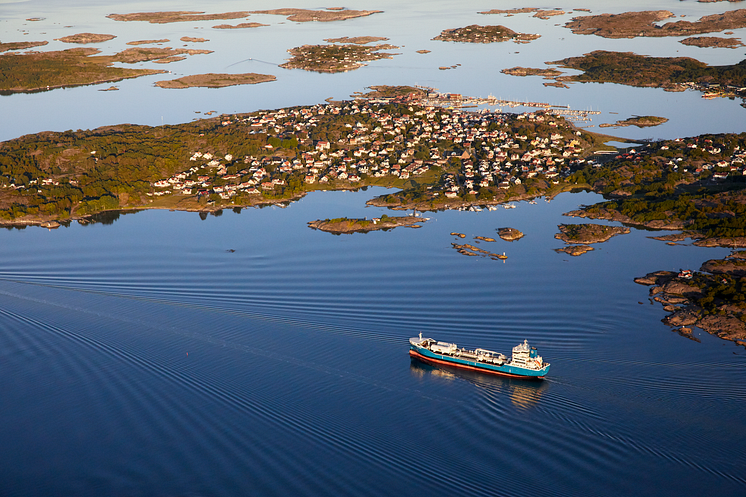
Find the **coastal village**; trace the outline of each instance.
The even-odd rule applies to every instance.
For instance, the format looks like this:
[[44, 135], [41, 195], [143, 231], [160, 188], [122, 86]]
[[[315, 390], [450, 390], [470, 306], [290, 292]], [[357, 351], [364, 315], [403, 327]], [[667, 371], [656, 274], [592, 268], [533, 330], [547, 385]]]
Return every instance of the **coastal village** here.
[[[470, 111], [431, 105], [419, 107], [419, 96], [411, 95], [315, 105], [309, 107], [257, 112], [247, 117], [222, 117], [221, 126], [240, 126], [249, 134], [265, 134], [289, 143], [286, 147], [267, 144], [261, 154], [239, 157], [230, 154], [218, 155], [209, 150], [195, 150], [189, 159], [194, 166], [154, 183], [153, 196], [178, 195], [208, 197], [215, 202], [236, 200], [236, 204], [245, 203], [247, 196], [277, 198], [287, 192], [289, 185], [304, 183], [304, 190], [354, 188], [372, 183], [404, 186], [406, 180], [427, 177], [431, 196], [452, 199], [480, 195], [483, 200], [500, 190], [505, 190], [536, 178], [555, 185], [572, 172], [570, 166], [585, 162], [582, 156], [590, 142], [582, 137], [583, 133], [560, 118], [542, 111], [516, 115], [486, 110]], [[344, 128], [343, 136], [336, 140], [322, 139], [316, 128], [338, 120]], [[453, 104], [461, 101], [461, 95], [426, 94], [421, 97], [430, 104], [435, 101]], [[524, 127], [524, 122], [540, 132], [530, 136], [512, 131]]]
[[[399, 189], [368, 202], [384, 207], [426, 210], [491, 207], [515, 200], [535, 198], [574, 188], [590, 188], [613, 197], [636, 196], [639, 180], [609, 180], [627, 172], [637, 178], [635, 163], [654, 161], [643, 169], [669, 182], [706, 186], [720, 182], [728, 184], [743, 177], [745, 146], [725, 143], [726, 137], [697, 137], [650, 143], [621, 154], [603, 144], [604, 137], [580, 129], [555, 112], [568, 110], [530, 101], [541, 110], [516, 114], [490, 108], [490, 103], [511, 104], [494, 98], [476, 99], [423, 87], [374, 87], [370, 93], [346, 101], [218, 117], [164, 130], [173, 137], [166, 148], [158, 135], [162, 128], [123, 129], [88, 132], [90, 138], [69, 134], [39, 143], [22, 139], [5, 143], [0, 170], [0, 219], [9, 224], [39, 224], [79, 218], [104, 210], [145, 207], [205, 210], [286, 202], [300, 198], [309, 191], [355, 189], [374, 185]], [[598, 169], [602, 183], [588, 183], [588, 167], [609, 164], [615, 172]], [[150, 140], [139, 155], [132, 156], [131, 140]], [[36, 166], [24, 169], [14, 155], [32, 157]], [[146, 177], [141, 164], [162, 164], [149, 169]], [[132, 175], [123, 191], [122, 173]], [[87, 167], [100, 173], [80, 175]], [[104, 174], [114, 174], [107, 185]], [[73, 140], [63, 146], [62, 138]], [[599, 155], [604, 149], [613, 153]]]
[[[238, 157], [230, 153], [219, 155], [210, 150], [195, 150], [189, 159], [191, 167], [154, 183], [151, 196], [195, 196], [215, 205], [251, 205], [295, 198], [304, 192], [319, 189], [353, 189], [368, 185], [408, 188], [427, 186], [424, 196], [434, 208], [458, 208], [467, 205], [493, 205], [511, 198], [523, 198], [540, 195], [589, 163], [588, 155], [594, 143], [591, 135], [576, 128], [548, 109], [520, 114], [511, 114], [485, 109], [468, 110], [456, 108], [466, 97], [433, 92], [421, 91], [393, 97], [379, 97], [272, 111], [262, 111], [246, 116], [223, 117], [219, 124], [224, 127], [238, 127], [249, 135], [264, 134], [269, 141], [260, 153]], [[711, 181], [723, 181], [730, 177], [743, 175], [745, 151], [737, 147], [724, 156], [718, 144], [708, 139], [676, 139], [668, 145], [662, 144], [615, 156], [619, 160], [639, 161], [644, 155], [665, 153], [671, 157], [660, 166], [665, 170]], [[672, 153], [677, 149], [692, 151], [699, 148], [702, 158], [693, 165], [680, 154]], [[330, 138], [329, 126], [341, 127], [336, 140]]]

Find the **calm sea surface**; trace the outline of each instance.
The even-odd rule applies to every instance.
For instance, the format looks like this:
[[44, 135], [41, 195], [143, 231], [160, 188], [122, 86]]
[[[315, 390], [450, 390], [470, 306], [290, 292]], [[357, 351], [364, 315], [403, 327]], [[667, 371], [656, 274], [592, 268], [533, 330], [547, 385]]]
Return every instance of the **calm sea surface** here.
[[[634, 229], [577, 258], [553, 251], [564, 244], [553, 238], [564, 212], [602, 199], [583, 192], [490, 212], [428, 212], [422, 228], [336, 236], [307, 228], [308, 221], [342, 216], [371, 218], [387, 212], [364, 203], [385, 190], [372, 188], [365, 191], [315, 193], [284, 208], [225, 210], [219, 215], [158, 211], [111, 215], [96, 224], [0, 231], [0, 496], [14, 496], [459, 495], [743, 496], [746, 492], [745, 349], [695, 330], [699, 343], [681, 337], [660, 322], [665, 313], [632, 278], [660, 269], [698, 268], [706, 259], [724, 257], [730, 250], [667, 244], [648, 238], [656, 233]], [[1, 98], [3, 140], [47, 129], [87, 128], [120, 122], [188, 122], [198, 111], [240, 112], [342, 98], [371, 84], [423, 84], [473, 95], [542, 100], [605, 111], [596, 122], [607, 122], [641, 113], [672, 118], [663, 128], [618, 131], [618, 136], [664, 136], [743, 130], [744, 110], [735, 101], [703, 101], [694, 91], [677, 94], [607, 85], [575, 85], [569, 90], [542, 87], [542, 79], [508, 78], [498, 70], [516, 65], [531, 66], [600, 48], [664, 55], [687, 54], [714, 63], [736, 63], [744, 52], [696, 49], [668, 40], [602, 40], [574, 36], [561, 26], [570, 16], [540, 20], [527, 16], [479, 16], [477, 10], [520, 7], [507, 2], [468, 2], [455, 12], [448, 2], [352, 3], [349, 8], [385, 10], [384, 14], [342, 23], [297, 24], [264, 15], [267, 29], [224, 32], [210, 29], [217, 22], [156, 25], [108, 21], [105, 14], [157, 10], [205, 10], [207, 6], [180, 2], [79, 2], [71, 7], [48, 1], [1, 2], [1, 41], [50, 39], [49, 49], [69, 48], [51, 39], [83, 31], [118, 34], [103, 50], [120, 51], [130, 40], [187, 36], [210, 37], [214, 53], [165, 67], [176, 72], [266, 72], [279, 75], [276, 84], [210, 90], [168, 91], [151, 87], [162, 76], [119, 83], [119, 92], [99, 92], [96, 86]], [[420, 333], [437, 339], [506, 352], [526, 338], [553, 367], [545, 382], [530, 383], [436, 369], [409, 361], [407, 339]], [[285, 49], [334, 36], [387, 35], [403, 54], [342, 75], [321, 75], [286, 70], [255, 60], [282, 62]], [[440, 30], [474, 23], [504, 24], [518, 31], [543, 33], [541, 39], [526, 45], [464, 46], [430, 41]], [[664, 1], [603, 8], [596, 2], [574, 3], [598, 13], [663, 8], [694, 17], [738, 7], [731, 5]], [[451, 243], [475, 243], [474, 236], [494, 237], [506, 225], [525, 232], [523, 240], [479, 243], [480, 248], [508, 255], [506, 262], [459, 255]], [[219, 2], [210, 12], [316, 4]], [[436, 67], [458, 63], [456, 70], [440, 71]]]

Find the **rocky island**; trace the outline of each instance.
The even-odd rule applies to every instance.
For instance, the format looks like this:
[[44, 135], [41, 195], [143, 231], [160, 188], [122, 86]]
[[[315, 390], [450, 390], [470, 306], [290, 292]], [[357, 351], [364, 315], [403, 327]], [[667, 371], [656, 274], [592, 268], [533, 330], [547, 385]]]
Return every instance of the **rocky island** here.
[[164, 72], [150, 69], [131, 69], [111, 66], [115, 62], [127, 62], [114, 56], [94, 56], [101, 51], [91, 48], [74, 48], [69, 50], [16, 54], [7, 54], [0, 57], [0, 92], [24, 92], [115, 81]]
[[707, 37], [689, 37], [680, 41], [682, 44], [690, 46], [717, 48], [729, 48], [734, 49], [745, 45], [737, 38]]
[[376, 10], [350, 10], [342, 8], [328, 8], [324, 10], [319, 10], [292, 8], [282, 8], [278, 9], [251, 11], [252, 14], [266, 14], [287, 16], [288, 20], [296, 22], [310, 22], [314, 21], [321, 22], [329, 22], [367, 16], [383, 12]]
[[562, 67], [584, 71], [580, 75], [561, 76], [550, 69], [545, 70], [519, 67], [503, 70], [507, 74], [522, 76], [539, 75], [554, 79], [560, 84], [571, 82], [607, 82], [640, 87], [653, 87], [662, 88], [668, 91], [682, 91], [692, 89], [704, 92], [704, 97], [709, 98], [717, 96], [746, 98], [746, 60], [734, 65], [710, 66], [693, 58], [683, 57], [653, 57], [635, 54], [630, 52], [613, 52], [597, 50], [578, 57], [571, 57], [548, 63]]
[[237, 85], [256, 84], [264, 82], [275, 81], [276, 77], [272, 75], [267, 75], [254, 73], [236, 74], [222, 74], [209, 73], [205, 74], [186, 76], [179, 79], [159, 81], [155, 83], [158, 87], [165, 88], [176, 89], [196, 87], [218, 88]]
[[366, 64], [362, 62], [383, 59], [391, 59], [395, 54], [382, 51], [398, 49], [398, 47], [387, 44], [382, 44], [367, 46], [357, 42], [348, 44], [310, 45], [306, 45], [287, 50], [293, 57], [279, 66], [288, 69], [300, 69], [317, 72], [332, 73], [344, 72], [360, 68]]
[[567, 246], [555, 249], [554, 248], [555, 252], [561, 253], [565, 253], [572, 256], [576, 257], [581, 255], [587, 252], [595, 250], [588, 245], [567, 245]]
[[718, 14], [705, 16], [695, 22], [682, 20], [669, 22], [660, 25], [655, 24], [675, 16], [672, 12], [665, 10], [633, 12], [629, 12], [618, 14], [605, 14], [576, 17], [564, 25], [576, 34], [593, 35], [610, 38], [660, 37], [693, 35], [746, 27], [746, 9], [740, 9]]
[[636, 283], [651, 286], [650, 295], [654, 301], [661, 303], [670, 314], [663, 319], [664, 323], [672, 327], [680, 334], [694, 340], [698, 340], [693, 336], [691, 326], [696, 326], [703, 330], [727, 340], [731, 340], [740, 345], [746, 345], [746, 251], [735, 252], [725, 259], [706, 261], [698, 271], [683, 270], [678, 273], [669, 271], [657, 271], [636, 279]]
[[103, 56], [97, 55], [100, 51], [93, 48], [77, 48], [60, 51], [36, 52], [17, 54], [7, 54], [0, 57], [0, 92], [23, 92], [118, 81], [125, 79], [165, 72], [151, 69], [131, 69], [112, 66], [116, 63], [131, 64], [148, 61], [166, 63], [181, 60], [187, 55], [208, 54], [211, 50], [180, 49], [149, 47], [133, 47], [113, 55]]
[[105, 16], [116, 21], [145, 21], [150, 23], [159, 24], [196, 21], [215, 20], [234, 19], [247, 17], [250, 13], [246, 11], [231, 12], [225, 13], [207, 14], [202, 11], [165, 11], [163, 12], [145, 12], [125, 14], [112, 14]]
[[167, 39], [152, 39], [148, 40], [138, 40], [127, 42], [127, 45], [137, 46], [147, 44], [160, 44], [167, 43], [171, 40]]
[[506, 260], [507, 256], [503, 253], [501, 254], [490, 252], [486, 250], [482, 249], [470, 244], [462, 244], [452, 243], [453, 248], [459, 253], [467, 256], [476, 257], [482, 257], [489, 258], [493, 260]]
[[226, 24], [222, 24], [213, 26], [213, 29], [239, 29], [254, 28], [261, 27], [269, 25], [265, 24], [254, 22], [249, 23], [241, 23], [234, 25]]
[[8, 42], [4, 43], [0, 42], [0, 53], [13, 50], [24, 50], [35, 47], [47, 45], [49, 43], [46, 41], [40, 41], [38, 42]]
[[556, 234], [555, 238], [560, 239], [569, 245], [554, 250], [555, 252], [562, 253], [566, 253], [572, 256], [579, 256], [594, 249], [590, 244], [606, 242], [614, 236], [621, 234], [626, 234], [630, 232], [629, 228], [602, 225], [589, 223], [590, 224], [563, 224], [558, 226], [560, 233]]
[[471, 25], [461, 28], [447, 29], [442, 31], [441, 34], [433, 38], [433, 40], [475, 43], [487, 43], [502, 42], [511, 40], [518, 43], [525, 43], [537, 39], [541, 36], [537, 34], [518, 33], [502, 25], [492, 26]]
[[668, 119], [666, 118], [655, 116], [636, 116], [623, 120], [619, 120], [614, 123], [603, 123], [598, 126], [601, 127], [618, 127], [635, 126], [639, 128], [657, 126], [668, 121]]
[[517, 67], [502, 69], [501, 72], [505, 74], [516, 76], [542, 76], [548, 78], [555, 78], [561, 75], [562, 72], [553, 68], [530, 68], [517, 66]]
[[516, 229], [508, 227], [498, 228], [498, 234], [501, 239], [512, 242], [523, 238], [524, 233]]
[[93, 43], [99, 43], [103, 42], [108, 41], [115, 38], [115, 35], [106, 34], [84, 33], [78, 33], [80, 34], [71, 35], [56, 39], [58, 41], [66, 43], [84, 44]]
[[587, 223], [589, 224], [562, 224], [558, 226], [560, 232], [554, 237], [567, 243], [578, 244], [590, 244], [606, 242], [611, 238], [617, 235], [630, 233], [630, 228]]
[[382, 230], [387, 230], [402, 226], [414, 228], [419, 228], [421, 223], [427, 221], [420, 216], [389, 216], [385, 214], [379, 218], [365, 219], [359, 219], [341, 218], [312, 221], [308, 223], [309, 227], [334, 234], [344, 234], [366, 232]]
[[323, 40], [329, 43], [356, 44], [366, 44], [379, 41], [387, 41], [390, 39], [385, 37], [367, 36], [358, 36], [354, 37], [350, 37], [330, 38]]
[[486, 11], [478, 12], [481, 14], [505, 14], [508, 16], [525, 13], [534, 13], [534, 17], [546, 20], [553, 16], [563, 15], [567, 12], [557, 9], [547, 10], [536, 8], [517, 8], [513, 9], [504, 10], [500, 9], [493, 9]]

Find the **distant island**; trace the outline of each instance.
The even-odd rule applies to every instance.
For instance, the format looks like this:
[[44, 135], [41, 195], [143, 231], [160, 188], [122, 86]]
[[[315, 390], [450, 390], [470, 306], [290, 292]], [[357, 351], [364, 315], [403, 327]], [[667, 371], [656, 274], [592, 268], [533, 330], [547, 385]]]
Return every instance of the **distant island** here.
[[615, 123], [603, 123], [598, 126], [601, 127], [618, 127], [635, 126], [641, 128], [661, 125], [669, 120], [666, 118], [655, 116], [635, 116], [630, 118], [616, 121]]
[[605, 14], [576, 17], [564, 25], [576, 34], [593, 35], [610, 38], [660, 37], [693, 35], [746, 27], [746, 9], [740, 9], [718, 14], [705, 16], [697, 21], [674, 21], [661, 24], [655, 24], [675, 16], [672, 12], [665, 10], [634, 12], [628, 12], [620, 14]]
[[[313, 21], [328, 22], [348, 19], [370, 15], [382, 12], [374, 10], [368, 11], [349, 10], [342, 8], [328, 8], [324, 10], [320, 10], [289, 8], [253, 11], [242, 11], [208, 14], [202, 11], [178, 11], [144, 12], [125, 14], [112, 14], [105, 16], [113, 20], [130, 22], [135, 21], [142, 21], [159, 24], [182, 22], [214, 20], [224, 20], [246, 18], [253, 14], [259, 14], [282, 15], [295, 22], [309, 22]], [[250, 28], [264, 26], [264, 24], [253, 23], [241, 23], [235, 26], [226, 24], [213, 26], [217, 29], [229, 29]]]
[[116, 36], [108, 34], [82, 33], [78, 33], [80, 34], [71, 35], [59, 38], [56, 40], [66, 43], [86, 44], [91, 43], [99, 43], [107, 41], [116, 38]]
[[541, 36], [537, 34], [518, 33], [502, 25], [492, 26], [471, 25], [461, 28], [447, 29], [442, 31], [441, 34], [433, 38], [433, 40], [474, 43], [487, 43], [502, 42], [511, 40], [520, 43], [525, 43], [537, 39]]
[[349, 37], [331, 38], [325, 39], [323, 40], [330, 43], [359, 44], [366, 44], [379, 41], [387, 41], [390, 39], [385, 37], [367, 36], [358, 36], [356, 37]]
[[[0, 58], [0, 93], [34, 92], [74, 86], [108, 83], [165, 72], [151, 69], [132, 69], [115, 66], [116, 62], [129, 64], [150, 61], [163, 65], [183, 60], [189, 55], [212, 53], [208, 50], [191, 50], [167, 48], [146, 48], [139, 45], [168, 43], [168, 38], [127, 42], [136, 48], [128, 49], [116, 54], [104, 56], [97, 50], [87, 48], [45, 52], [32, 52], [5, 54]], [[309, 45], [289, 50], [293, 57], [281, 67], [333, 73], [356, 69], [364, 65], [364, 61], [391, 58], [394, 54], [383, 51], [399, 48], [392, 45], [363, 46], [369, 42], [387, 39], [382, 37], [357, 36], [334, 39], [331, 43], [348, 43], [341, 45]], [[202, 11], [170, 11], [111, 14], [105, 17], [116, 21], [127, 22], [139, 21], [159, 24], [247, 18], [252, 14], [283, 15], [296, 22], [322, 21], [327, 22], [372, 15], [382, 11], [368, 10], [349, 10], [338, 6], [325, 9], [278, 9], [255, 11], [240, 11], [220, 13], [206, 13]], [[244, 78], [241, 83], [228, 83], [227, 77], [203, 75], [187, 75], [171, 82], [158, 82], [158, 86], [166, 88], [184, 88], [192, 86], [217, 87], [258, 82]], [[87, 44], [100, 43], [113, 39], [116, 35], [85, 32], [58, 38], [63, 43]], [[19, 51], [46, 45], [47, 41], [0, 43], [0, 53]], [[213, 29], [240, 29], [267, 26], [257, 22], [243, 22], [235, 25], [226, 24], [214, 25]], [[207, 38], [184, 36], [179, 40], [189, 43], [207, 42]], [[238, 82], [238, 74], [230, 78]]]
[[171, 40], [167, 39], [152, 39], [150, 40], [138, 40], [132, 41], [125, 43], [128, 45], [136, 46], [146, 44], [160, 44], [167, 43]]
[[0, 42], [0, 53], [13, 50], [24, 50], [35, 47], [47, 45], [49, 43], [46, 41], [40, 41], [38, 42], [8, 42], [4, 43]]
[[74, 48], [69, 50], [5, 55], [0, 58], [0, 92], [21, 92], [116, 81], [165, 72], [151, 69], [131, 69], [111, 66], [115, 62], [119, 62], [117, 56], [94, 56], [99, 50], [91, 48]]
[[60, 51], [0, 55], [0, 92], [24, 92], [83, 85], [111, 82], [165, 72], [151, 69], [132, 69], [113, 66], [114, 62], [130, 64], [148, 61], [166, 63], [184, 59], [186, 55], [209, 54], [211, 50], [180, 49], [149, 47], [133, 47], [113, 55], [106, 56], [96, 55], [101, 51], [93, 48], [76, 48]]
[[184, 88], [197, 87], [218, 88], [237, 85], [256, 84], [264, 82], [275, 81], [276, 77], [272, 75], [267, 75], [254, 73], [236, 74], [222, 74], [208, 73], [199, 75], [192, 75], [172, 80], [159, 81], [155, 83], [159, 87], [164, 88], [179, 89]]
[[502, 73], [511, 75], [516, 76], [543, 76], [547, 78], [555, 78], [561, 75], [563, 73], [557, 69], [549, 68], [532, 68], [522, 67], [518, 67], [508, 68], [500, 70]]
[[718, 96], [746, 98], [746, 59], [734, 65], [710, 66], [693, 58], [683, 57], [655, 57], [640, 55], [629, 52], [613, 52], [597, 50], [578, 57], [571, 57], [548, 63], [563, 67], [584, 71], [577, 75], [559, 76], [553, 69], [513, 68], [502, 71], [507, 74], [522, 76], [539, 75], [555, 79], [558, 83], [575, 82], [607, 82], [642, 87], [656, 87], [671, 91], [681, 91], [692, 89], [704, 92], [706, 98], [710, 98]]
[[733, 49], [744, 46], [740, 39], [736, 38], [710, 37], [689, 37], [679, 41], [685, 45], [691, 46], [715, 48], [728, 48]]
[[343, 72], [357, 69], [366, 64], [362, 62], [388, 58], [392, 58], [394, 54], [382, 51], [400, 48], [389, 44], [381, 44], [369, 46], [356, 42], [348, 44], [311, 45], [306, 45], [287, 50], [293, 57], [279, 66], [288, 69], [303, 69], [309, 71], [331, 73]]
[[508, 16], [516, 14], [529, 13], [534, 13], [534, 17], [544, 19], [548, 19], [553, 16], [563, 15], [567, 12], [560, 10], [547, 10], [536, 8], [517, 8], [505, 10], [497, 9], [492, 9], [488, 11], [483, 11], [478, 13], [487, 15], [494, 14], [507, 14]]
[[196, 21], [232, 19], [243, 18], [249, 16], [250, 12], [244, 11], [210, 14], [206, 14], [201, 11], [167, 11], [163, 12], [145, 12], [125, 14], [110, 14], [105, 17], [118, 21], [132, 22], [133, 21], [145, 21], [150, 23], [159, 24]]
[[251, 11], [252, 14], [266, 14], [287, 16], [288, 20], [296, 22], [310, 22], [314, 21], [323, 22], [329, 22], [367, 16], [383, 12], [376, 10], [365, 10], [361, 11], [355, 10], [349, 10], [342, 8], [328, 8], [325, 10], [317, 10], [293, 8], [281, 8], [278, 9]]
[[249, 23], [241, 23], [234, 25], [226, 24], [222, 24], [213, 26], [213, 29], [239, 29], [254, 28], [261, 27], [269, 25], [265, 24], [254, 22]]
[[552, 63], [565, 67], [585, 71], [580, 75], [558, 78], [564, 81], [597, 82], [609, 82], [642, 87], [658, 87], [676, 91], [680, 91], [693, 84], [729, 86], [736, 88], [746, 87], [746, 60], [734, 65], [710, 66], [695, 59], [683, 57], [653, 57], [624, 52], [593, 51], [580, 57], [570, 57]]
[[387, 230], [403, 226], [417, 228], [426, 220], [421, 217], [411, 216], [390, 216], [383, 214], [380, 218], [362, 219], [338, 218], [312, 221], [308, 223], [309, 227], [323, 231], [338, 234], [342, 234], [366, 232], [382, 230]]

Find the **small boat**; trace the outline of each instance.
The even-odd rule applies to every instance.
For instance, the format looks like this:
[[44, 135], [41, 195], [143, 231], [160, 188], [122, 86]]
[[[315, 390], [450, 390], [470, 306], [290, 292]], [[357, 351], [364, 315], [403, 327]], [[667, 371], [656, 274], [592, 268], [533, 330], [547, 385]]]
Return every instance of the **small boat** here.
[[440, 342], [430, 338], [423, 338], [421, 332], [418, 337], [410, 338], [410, 349], [409, 354], [413, 358], [429, 364], [441, 366], [448, 366], [491, 374], [516, 378], [535, 379], [543, 379], [549, 370], [550, 364], [543, 361], [542, 357], [538, 355], [535, 347], [529, 347], [527, 340], [512, 349], [512, 355], [510, 359], [500, 353], [478, 348], [474, 350], [459, 347], [453, 343]]

